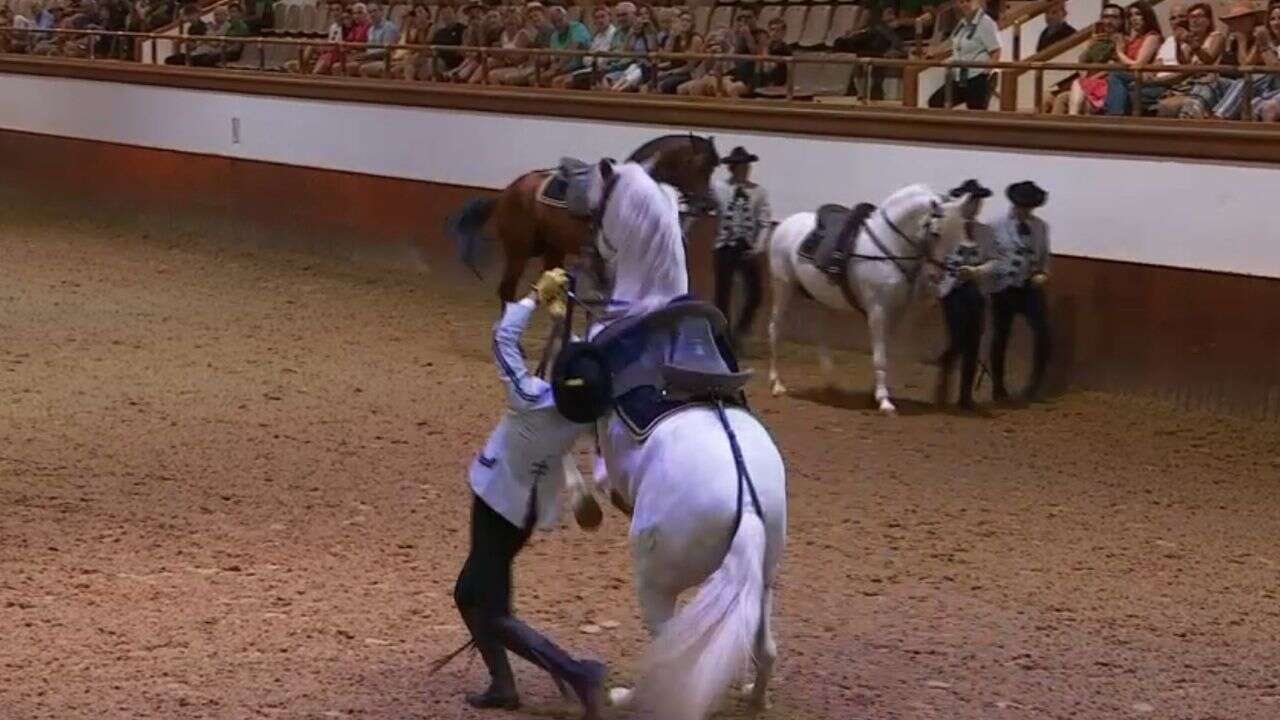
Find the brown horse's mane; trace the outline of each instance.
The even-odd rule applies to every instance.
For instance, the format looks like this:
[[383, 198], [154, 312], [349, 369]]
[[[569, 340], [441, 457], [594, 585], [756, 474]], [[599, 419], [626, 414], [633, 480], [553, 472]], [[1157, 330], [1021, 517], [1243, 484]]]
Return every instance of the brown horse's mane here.
[[686, 140], [690, 143], [691, 147], [696, 146], [702, 151], [709, 152], [713, 150], [714, 146], [713, 141], [708, 138], [689, 133], [674, 133], [655, 138], [645, 143], [635, 150], [628, 158], [628, 162], [641, 162], [656, 153], [661, 145], [673, 140]]

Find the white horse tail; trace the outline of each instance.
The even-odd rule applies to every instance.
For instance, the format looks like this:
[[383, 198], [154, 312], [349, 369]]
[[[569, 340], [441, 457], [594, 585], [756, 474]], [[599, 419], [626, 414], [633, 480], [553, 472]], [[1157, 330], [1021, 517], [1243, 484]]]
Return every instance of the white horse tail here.
[[744, 513], [728, 552], [720, 567], [706, 580], [693, 599], [671, 620], [665, 624], [647, 654], [642, 698], [661, 720], [702, 720], [710, 714], [734, 681], [753, 659], [754, 643], [763, 618], [766, 530], [760, 517], [749, 511]]

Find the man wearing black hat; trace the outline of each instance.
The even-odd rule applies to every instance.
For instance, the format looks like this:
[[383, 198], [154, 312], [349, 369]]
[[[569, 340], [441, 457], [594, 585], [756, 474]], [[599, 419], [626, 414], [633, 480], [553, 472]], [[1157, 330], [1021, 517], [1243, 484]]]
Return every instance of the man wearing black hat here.
[[576, 440], [591, 426], [573, 422], [560, 414], [550, 385], [526, 369], [518, 344], [540, 300], [563, 315], [564, 271], [549, 271], [539, 281], [536, 292], [516, 303], [508, 303], [494, 333], [494, 354], [506, 391], [508, 410], [470, 466], [469, 479], [473, 494], [471, 550], [455, 586], [455, 602], [492, 677], [487, 691], [466, 695], [467, 703], [478, 708], [516, 709], [520, 703], [507, 654], [509, 650], [551, 674], [558, 687], [571, 689], [586, 708], [586, 717], [597, 717], [601, 707], [605, 668], [601, 663], [573, 658], [545, 637], [514, 617], [511, 606], [512, 561], [536, 529], [554, 524], [571, 457], [566, 457]]
[[[728, 168], [731, 177], [727, 183], [718, 183], [716, 189], [719, 216], [718, 229], [714, 250], [715, 304], [729, 320], [734, 343], [740, 347], [742, 340], [749, 334], [764, 291], [759, 253], [765, 248], [772, 225], [771, 211], [765, 189], [750, 180], [751, 167], [759, 158], [738, 145], [722, 161]], [[731, 308], [732, 284], [737, 273], [743, 274], [746, 296], [741, 316], [736, 324], [732, 321]]]
[[1009, 335], [1015, 315], [1023, 314], [1034, 336], [1033, 370], [1024, 397], [1029, 400], [1039, 399], [1050, 352], [1050, 336], [1043, 285], [1047, 282], [1050, 254], [1048, 225], [1032, 212], [1045, 203], [1048, 194], [1033, 182], [1024, 181], [1010, 185], [1005, 192], [1012, 206], [1009, 215], [994, 225], [996, 262], [992, 285], [992, 301], [994, 333], [991, 351], [991, 370], [993, 377], [993, 399], [1004, 402], [1009, 396], [1005, 384], [1005, 357]]
[[961, 209], [965, 222], [965, 239], [944, 259], [942, 273], [935, 288], [940, 297], [948, 332], [948, 346], [939, 360], [940, 370], [935, 398], [938, 405], [948, 402], [950, 377], [957, 355], [961, 358], [960, 408], [974, 409], [973, 393], [981, 341], [985, 308], [982, 284], [992, 267], [993, 238], [991, 228], [976, 220], [984, 200], [993, 193], [973, 178], [949, 192], [952, 198], [967, 198]]

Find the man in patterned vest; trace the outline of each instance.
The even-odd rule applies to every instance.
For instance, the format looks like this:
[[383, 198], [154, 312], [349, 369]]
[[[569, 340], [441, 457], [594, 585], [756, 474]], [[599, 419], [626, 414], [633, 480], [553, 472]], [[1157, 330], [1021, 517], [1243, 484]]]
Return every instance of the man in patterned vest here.
[[[749, 334], [762, 298], [763, 284], [760, 252], [765, 249], [772, 226], [771, 211], [765, 189], [750, 180], [751, 165], [760, 159], [739, 146], [722, 160], [730, 172], [730, 181], [716, 184], [719, 220], [714, 252], [715, 290], [715, 304], [730, 322], [731, 335], [736, 346], [741, 349], [742, 340]], [[732, 288], [735, 277], [739, 273], [743, 275], [746, 295], [742, 313], [737, 323], [733, 322], [731, 311]]]

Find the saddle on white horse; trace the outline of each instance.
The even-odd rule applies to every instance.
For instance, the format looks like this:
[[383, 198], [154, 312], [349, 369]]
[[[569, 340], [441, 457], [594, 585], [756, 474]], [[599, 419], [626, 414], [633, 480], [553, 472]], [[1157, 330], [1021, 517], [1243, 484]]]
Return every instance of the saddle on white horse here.
[[[740, 370], [727, 335], [727, 322], [719, 310], [709, 303], [679, 299], [653, 312], [619, 319], [601, 331], [580, 350], [595, 356], [605, 369], [613, 408], [638, 440], [647, 437], [661, 420], [690, 405], [719, 402], [746, 407], [743, 389], [752, 373]], [[570, 385], [581, 378], [553, 377], [552, 387]]]
[[848, 263], [856, 252], [857, 237], [867, 220], [876, 209], [875, 205], [868, 203], [860, 203], [852, 209], [838, 204], [825, 204], [816, 211], [816, 224], [812, 232], [801, 242], [798, 252], [799, 257], [825, 273], [835, 282], [846, 273]]

